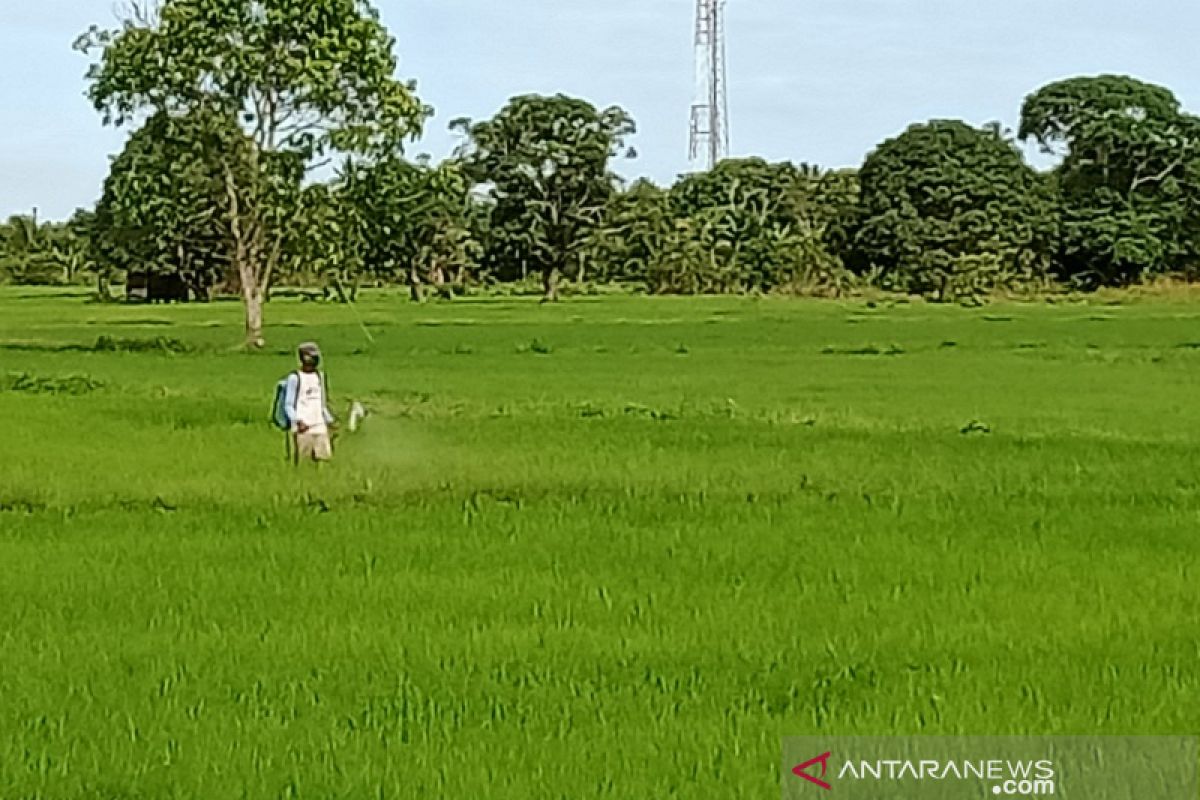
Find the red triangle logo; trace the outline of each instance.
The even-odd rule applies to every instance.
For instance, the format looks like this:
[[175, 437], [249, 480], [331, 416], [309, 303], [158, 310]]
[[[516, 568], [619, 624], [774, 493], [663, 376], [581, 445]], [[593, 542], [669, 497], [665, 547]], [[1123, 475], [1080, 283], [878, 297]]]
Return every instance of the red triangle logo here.
[[[819, 787], [826, 790], [831, 790], [831, 785], [822, 779], [826, 776], [828, 769], [828, 762], [831, 757], [831, 752], [827, 752], [822, 755], [805, 762], [797, 766], [792, 770], [795, 775], [814, 784]], [[820, 764], [820, 778], [808, 773], [808, 770], [818, 764]]]

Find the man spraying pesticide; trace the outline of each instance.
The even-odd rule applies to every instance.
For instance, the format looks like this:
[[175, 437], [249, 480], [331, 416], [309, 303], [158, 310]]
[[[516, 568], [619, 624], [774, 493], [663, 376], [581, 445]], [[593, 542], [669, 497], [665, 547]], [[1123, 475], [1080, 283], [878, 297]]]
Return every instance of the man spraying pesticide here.
[[297, 465], [300, 461], [327, 462], [332, 459], [331, 429], [336, 422], [329, 410], [325, 376], [320, 370], [321, 354], [319, 346], [314, 343], [304, 343], [298, 349], [300, 367], [278, 383], [273, 416], [275, 425], [288, 433], [288, 456]]

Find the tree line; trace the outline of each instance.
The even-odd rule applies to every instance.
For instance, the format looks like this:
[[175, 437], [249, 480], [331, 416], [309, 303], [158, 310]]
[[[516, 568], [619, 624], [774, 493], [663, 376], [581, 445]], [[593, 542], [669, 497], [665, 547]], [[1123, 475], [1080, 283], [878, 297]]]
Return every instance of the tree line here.
[[[367, 0], [167, 0], [132, 6], [117, 30], [90, 29], [76, 47], [93, 58], [88, 95], [106, 123], [133, 131], [121, 153], [114, 158], [99, 203], [62, 224], [17, 216], [0, 228], [0, 276], [18, 283], [72, 282], [91, 275], [101, 299], [129, 272], [176, 275], [197, 300], [225, 291], [242, 297], [247, 343], [261, 344], [265, 302], [273, 285], [317, 285], [330, 298], [352, 303], [362, 285], [406, 285], [415, 301], [486, 285], [535, 283], [546, 301], [556, 300], [564, 284], [614, 283], [654, 293], [788, 292], [836, 295], [867, 285], [944, 301], [974, 301], [996, 292], [1126, 285], [1160, 273], [1192, 274], [1200, 246], [1200, 119], [1185, 112], [1171, 90], [1122, 76], [1080, 77], [1053, 83], [1026, 97], [1018, 132], [946, 119], [920, 123], [878, 146], [858, 169], [834, 170], [755, 158], [731, 159], [663, 188], [643, 179], [626, 185], [613, 172], [615, 160], [637, 156], [629, 142], [637, 128], [627, 112], [562, 95], [515, 97], [491, 119], [453, 121], [462, 143], [445, 162], [407, 158], [405, 149], [432, 116], [413, 83], [398, 80], [394, 41]], [[1055, 157], [1055, 168], [1039, 172], [1027, 163], [1018, 144], [1031, 142]]]

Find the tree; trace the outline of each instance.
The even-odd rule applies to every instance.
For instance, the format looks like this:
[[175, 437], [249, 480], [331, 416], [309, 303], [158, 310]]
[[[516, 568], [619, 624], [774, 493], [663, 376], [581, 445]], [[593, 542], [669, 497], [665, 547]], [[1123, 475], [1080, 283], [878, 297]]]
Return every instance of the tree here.
[[607, 203], [601, 222], [589, 235], [586, 246], [586, 256], [596, 280], [607, 282], [640, 282], [645, 284], [658, 261], [670, 246], [675, 223], [667, 192], [647, 180], [638, 180], [625, 190], [613, 194]]
[[232, 242], [232, 260], [244, 302], [246, 340], [253, 346], [263, 345], [263, 303], [299, 203], [297, 197], [305, 174], [338, 154], [397, 152], [405, 140], [418, 133], [430, 111], [417, 100], [414, 86], [395, 80], [394, 43], [368, 0], [164, 0], [158, 12], [128, 19], [118, 31], [90, 30], [78, 43], [82, 50], [100, 52], [89, 74], [91, 100], [107, 124], [123, 126], [157, 112], [179, 117], [212, 107], [234, 120], [247, 146], [236, 146], [234, 157], [220, 160], [227, 200], [225, 207]]
[[328, 183], [315, 183], [305, 187], [298, 195], [292, 235], [285, 238], [280, 260], [281, 276], [319, 277], [323, 280], [326, 296], [333, 295], [341, 303], [356, 302], [364, 270], [364, 244], [351, 201], [342, 183], [336, 181]]
[[449, 161], [427, 172], [427, 200], [417, 217], [416, 240], [418, 247], [411, 284], [415, 299], [420, 300], [420, 275], [426, 275], [437, 292], [446, 298], [452, 298], [455, 286], [461, 287], [466, 283], [468, 271], [478, 264], [482, 248], [477, 236], [480, 205], [472, 193], [473, 185], [458, 162]]
[[1047, 153], [1068, 156], [1086, 143], [1091, 143], [1098, 124], [1110, 119], [1122, 119], [1130, 121], [1159, 120], [1172, 121], [1180, 115], [1180, 103], [1171, 90], [1124, 76], [1104, 75], [1103, 76], [1074, 78], [1049, 84], [1027, 97], [1023, 105], [1019, 137], [1023, 140], [1034, 139]]
[[489, 188], [493, 204], [490, 223], [489, 259], [513, 266], [526, 264], [542, 275], [545, 302], [557, 300], [559, 276], [575, 264], [581, 266], [588, 236], [600, 221], [617, 181], [608, 168], [613, 157], [635, 155], [625, 141], [637, 129], [628, 114], [616, 106], [601, 111], [585, 101], [560, 95], [550, 97], [529, 95], [514, 98], [492, 120], [474, 123], [469, 120], [456, 120], [451, 127], [467, 137], [458, 153], [473, 181]]
[[95, 220], [95, 212], [85, 209], [77, 209], [68, 220], [57, 227], [52, 246], [57, 258], [63, 269], [63, 279], [66, 283], [73, 284], [81, 281], [84, 274], [95, 271], [94, 252], [91, 243]]
[[339, 178], [363, 244], [363, 255], [367, 272], [382, 280], [410, 280], [410, 270], [416, 269], [417, 237], [415, 230], [423, 205], [428, 201], [426, 179], [423, 167], [400, 158], [385, 158], [374, 162], [347, 165]]
[[97, 210], [78, 209], [66, 225], [71, 232], [72, 252], [71, 258], [75, 263], [77, 277], [81, 279], [84, 273], [90, 274], [95, 281], [95, 300], [102, 303], [112, 302], [116, 299], [112, 293], [111, 286], [115, 279], [118, 269], [105, 251], [106, 243]]
[[1200, 253], [1200, 235], [1195, 221], [1200, 210], [1200, 119], [1182, 112], [1177, 98], [1167, 89], [1122, 76], [1081, 77], [1050, 84], [1027, 98], [1022, 111], [1021, 138], [1038, 142], [1045, 151], [1063, 158], [1054, 175], [1063, 210], [1063, 234], [1058, 266], [1065, 276], [1085, 286], [1123, 284], [1149, 273], [1176, 270], [1193, 265]]
[[225, 169], [231, 163], [238, 171], [253, 170], [252, 147], [233, 119], [216, 108], [200, 107], [179, 116], [159, 112], [133, 134], [112, 164], [91, 226], [98, 260], [104, 267], [106, 277], [119, 270], [178, 275], [198, 299], [207, 299], [218, 279], [232, 268], [235, 244], [232, 230], [230, 200], [226, 190]]
[[880, 145], [867, 159], [860, 173], [861, 199], [853, 237], [853, 264], [861, 271], [877, 269], [892, 286], [943, 300], [975, 296], [999, 287], [1038, 279], [1047, 272], [1057, 237], [1056, 209], [1049, 183], [1028, 166], [1013, 143], [994, 125], [979, 130], [962, 122], [942, 120], [910, 127], [905, 133]]
[[79, 263], [75, 256], [78, 248], [67, 225], [40, 222], [35, 211], [32, 215], [16, 215], [0, 225], [0, 280], [26, 285], [46, 285], [66, 282], [73, 278], [73, 270]]
[[852, 258], [852, 245], [856, 227], [861, 216], [861, 185], [859, 169], [835, 169], [824, 173], [814, 189], [813, 198], [814, 212], [822, 230], [821, 238], [826, 249], [845, 266]]
[[464, 282], [467, 270], [477, 262], [480, 251], [472, 219], [480, 212], [472, 193], [472, 182], [459, 162], [447, 161], [435, 167], [388, 157], [374, 162], [357, 164], [343, 172], [341, 182], [362, 239], [367, 272], [381, 279], [399, 279], [408, 283], [414, 302], [424, 300], [424, 286], [431, 284], [446, 295]]
[[680, 267], [687, 267], [675, 258], [654, 289], [671, 291], [770, 291], [786, 286], [825, 284], [837, 280], [842, 268], [838, 258], [825, 244], [825, 232], [836, 215], [833, 190], [840, 178], [811, 166], [769, 162], [758, 158], [724, 160], [709, 171], [683, 177], [670, 191], [670, 202], [677, 220], [676, 233], [700, 238], [700, 252], [709, 254], [703, 261], [694, 265], [695, 279], [681, 279]]

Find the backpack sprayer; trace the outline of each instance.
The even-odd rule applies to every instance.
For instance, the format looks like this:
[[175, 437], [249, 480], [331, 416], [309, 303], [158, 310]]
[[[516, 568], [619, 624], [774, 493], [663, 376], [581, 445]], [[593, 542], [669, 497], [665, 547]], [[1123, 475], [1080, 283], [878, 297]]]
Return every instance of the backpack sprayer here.
[[[272, 406], [271, 419], [275, 427], [285, 433], [286, 458], [294, 460], [292, 428], [290, 411], [294, 411], [295, 397], [289, 398], [290, 387], [294, 385], [298, 388], [302, 373], [298, 370], [290, 373], [277, 383]], [[324, 372], [315, 371], [320, 362], [320, 351], [315, 343], [306, 343], [299, 348], [299, 354], [302, 362], [306, 363], [314, 370], [320, 384], [322, 403], [328, 403], [327, 381]], [[359, 431], [368, 415], [368, 411], [361, 402], [352, 401], [347, 414], [347, 431], [353, 435]], [[336, 428], [330, 433], [336, 437]]]
[[[276, 428], [288, 434], [286, 438], [287, 456], [290, 461], [293, 457], [291, 427], [288, 403], [289, 384], [294, 380], [299, 381], [300, 371], [294, 371], [279, 381], [276, 386], [270, 419]], [[368, 415], [368, 411], [360, 401], [352, 401], [347, 414], [347, 430], [351, 435], [359, 431]], [[302, 363], [307, 363], [315, 371], [320, 364], [321, 354], [318, 345], [309, 341], [298, 348], [298, 354]], [[362, 331], [371, 344], [376, 341], [352, 303], [352, 309]], [[326, 376], [323, 372], [317, 371], [323, 402], [327, 403], [328, 397]], [[332, 432], [336, 435], [336, 429]]]

